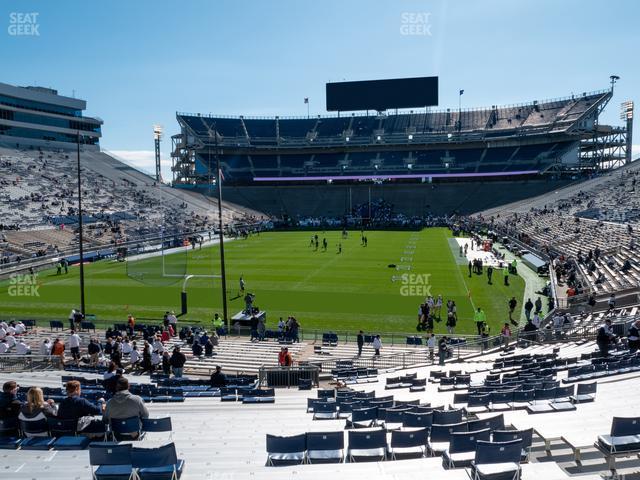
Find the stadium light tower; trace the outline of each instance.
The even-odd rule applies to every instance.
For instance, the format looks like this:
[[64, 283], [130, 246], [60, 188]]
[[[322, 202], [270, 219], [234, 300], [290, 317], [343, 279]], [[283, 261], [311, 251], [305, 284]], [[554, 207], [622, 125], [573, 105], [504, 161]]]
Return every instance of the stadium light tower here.
[[[230, 320], [228, 312], [226, 281], [226, 275], [224, 251], [224, 237], [223, 228], [222, 205], [222, 176], [218, 148], [218, 143], [217, 126], [214, 122], [213, 129], [216, 166], [216, 180], [218, 203], [219, 227], [220, 262], [221, 270], [220, 269], [221, 279], [223, 310], [223, 318], [225, 322], [227, 331], [228, 333], [230, 330]], [[211, 136], [211, 129], [209, 133]]]
[[83, 234], [83, 222], [82, 201], [81, 178], [80, 146], [82, 138], [79, 129], [77, 132], [77, 176], [78, 198], [78, 215], [79, 237], [79, 249], [80, 283], [80, 302], [81, 300], [80, 310], [83, 316], [85, 315], [85, 293], [84, 270]]
[[626, 121], [626, 142], [625, 163], [631, 163], [632, 159], [633, 139], [633, 128], [634, 106], [634, 102], [630, 100], [621, 103], [621, 111], [620, 116], [621, 120]]
[[160, 142], [162, 138], [163, 128], [161, 125], [154, 125], [153, 127], [155, 148], [155, 174], [156, 182], [160, 183], [162, 180], [161, 172], [160, 153]]
[[616, 75], [610, 75], [611, 91], [613, 92], [615, 84], [619, 79], [620, 81], [620, 77]]

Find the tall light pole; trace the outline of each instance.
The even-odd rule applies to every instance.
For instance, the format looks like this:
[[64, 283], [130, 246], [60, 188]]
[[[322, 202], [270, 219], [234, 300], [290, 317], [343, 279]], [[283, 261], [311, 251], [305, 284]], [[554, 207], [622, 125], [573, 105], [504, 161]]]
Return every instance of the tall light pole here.
[[219, 226], [219, 236], [220, 254], [222, 299], [223, 305], [223, 317], [225, 320], [227, 332], [230, 332], [230, 320], [228, 314], [228, 309], [226, 291], [226, 276], [224, 250], [224, 237], [223, 228], [222, 205], [222, 178], [218, 148], [218, 142], [217, 127], [214, 123], [214, 142], [216, 165], [216, 177], [218, 204]]
[[153, 128], [154, 133], [155, 155], [155, 176], [157, 184], [162, 182], [161, 170], [160, 153], [160, 142], [162, 138], [163, 128], [161, 125], [154, 125]]
[[631, 163], [632, 159], [633, 137], [633, 126], [634, 102], [630, 100], [621, 103], [621, 111], [620, 118], [626, 122], [626, 141], [625, 162], [626, 164]]
[[83, 222], [82, 201], [81, 178], [80, 146], [81, 140], [81, 135], [79, 129], [77, 132], [77, 176], [78, 198], [78, 214], [79, 236], [79, 250], [80, 272], [80, 296], [81, 304], [80, 309], [83, 316], [85, 315], [85, 293], [84, 270], [83, 234]]

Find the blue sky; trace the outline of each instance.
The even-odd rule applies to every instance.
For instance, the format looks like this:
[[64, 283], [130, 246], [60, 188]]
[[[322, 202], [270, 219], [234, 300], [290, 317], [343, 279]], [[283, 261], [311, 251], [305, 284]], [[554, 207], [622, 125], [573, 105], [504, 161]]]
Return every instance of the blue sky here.
[[[451, 0], [447, 1], [391, 0], [181, 0], [111, 0], [106, 2], [5, 0], [0, 3], [0, 56], [3, 66], [0, 81], [13, 84], [49, 86], [66, 95], [75, 95], [88, 101], [88, 113], [104, 119], [102, 146], [139, 166], [152, 169], [152, 124], [164, 124], [163, 157], [169, 157], [170, 135], [178, 132], [175, 111], [239, 115], [306, 115], [303, 97], [310, 97], [311, 114], [325, 113], [324, 90], [326, 81], [373, 79], [430, 75], [440, 76], [440, 107], [457, 107], [459, 89], [464, 89], [463, 108], [512, 103], [570, 95], [608, 87], [610, 73], [622, 77], [603, 121], [619, 124], [619, 103], [628, 99], [636, 100], [640, 81], [640, 62], [636, 62], [640, 41], [637, 21], [640, 16], [640, 2], [633, 0], [604, 2], [593, 0]], [[38, 36], [9, 36], [10, 14], [37, 12]]]

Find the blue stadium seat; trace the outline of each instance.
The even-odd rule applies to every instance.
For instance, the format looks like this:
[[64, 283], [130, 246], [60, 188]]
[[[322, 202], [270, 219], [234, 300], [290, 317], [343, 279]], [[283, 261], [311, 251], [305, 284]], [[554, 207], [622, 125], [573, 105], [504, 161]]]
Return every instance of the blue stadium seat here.
[[508, 410], [511, 408], [510, 405], [514, 400], [514, 390], [509, 390], [507, 391], [499, 391], [491, 392], [490, 396], [491, 400], [491, 411]]
[[[488, 406], [490, 402], [491, 398], [491, 394], [468, 394], [467, 405], [463, 410], [468, 414], [475, 414], [485, 412], [488, 410]], [[455, 400], [454, 398], [454, 403], [458, 403]]]
[[[404, 415], [411, 410], [408, 408], [401, 408], [389, 408], [385, 410], [384, 417], [384, 425], [387, 431], [395, 430], [401, 428], [404, 423]], [[380, 411], [378, 417], [381, 418]]]
[[166, 445], [154, 448], [149, 448], [133, 447], [131, 451], [131, 459], [133, 468], [136, 469], [136, 477], [140, 480], [176, 480], [180, 478], [184, 467], [184, 460], [177, 458], [177, 454], [174, 442]]
[[471, 472], [470, 476], [472, 480], [519, 480], [521, 472], [520, 463], [522, 448], [522, 440], [518, 439], [510, 442], [494, 442], [478, 441], [476, 445], [475, 457], [471, 465]]
[[489, 441], [491, 436], [490, 429], [485, 429], [466, 432], [461, 432], [453, 433], [450, 438], [449, 447], [443, 453], [443, 468], [460, 468], [470, 466], [475, 457], [476, 445], [478, 440]]
[[433, 414], [432, 412], [426, 413], [412, 412], [408, 412], [403, 415], [403, 427], [414, 427], [418, 428], [423, 427], [429, 428], [432, 426]]
[[596, 445], [600, 450], [606, 454], [616, 454], [620, 453], [640, 451], [640, 417], [613, 417], [610, 435], [600, 435], [597, 440]]
[[322, 402], [314, 404], [313, 417], [314, 420], [327, 420], [334, 419], [338, 418], [337, 402]]
[[335, 398], [337, 392], [333, 389], [318, 389], [317, 392], [317, 398], [325, 398], [323, 399], [330, 398]]
[[35, 437], [49, 437], [49, 425], [47, 419], [43, 418], [42, 420], [32, 421], [20, 421], [20, 429], [22, 432], [23, 436], [30, 438]]
[[427, 382], [426, 378], [420, 378], [422, 379], [414, 378], [410, 387], [410, 392], [422, 392], [426, 390], [426, 382]]
[[0, 437], [6, 437], [17, 436], [19, 432], [19, 424], [17, 418], [0, 418]]
[[513, 397], [513, 401], [508, 405], [513, 409], [520, 409], [525, 408], [534, 400], [535, 396], [535, 389], [527, 389], [525, 390], [519, 390], [515, 391]]
[[61, 321], [54, 320], [49, 322], [50, 328], [53, 332], [53, 329], [59, 330], [64, 330], [64, 325], [62, 321]]
[[495, 442], [508, 442], [513, 440], [522, 439], [522, 447], [521, 462], [525, 462], [528, 461], [531, 445], [532, 447], [533, 429], [520, 430], [492, 430], [492, 440]]
[[[130, 444], [119, 444], [104, 442], [92, 442], [89, 447], [89, 461], [92, 471], [93, 480], [131, 480], [134, 474], [131, 455], [132, 447]], [[98, 467], [94, 471], [93, 467]]]
[[304, 463], [305, 459], [305, 453], [307, 449], [306, 442], [306, 434], [285, 437], [266, 434], [267, 466], [299, 464]]
[[597, 388], [597, 382], [592, 382], [590, 383], [582, 383], [577, 385], [577, 390], [575, 395], [571, 396], [571, 401], [574, 403], [584, 403], [594, 401], [596, 396]]
[[173, 431], [171, 417], [163, 417], [161, 418], [143, 418], [141, 422], [141, 431], [145, 433], [164, 433], [169, 432], [169, 438], [172, 438]]
[[469, 431], [479, 430], [489, 428], [491, 431], [503, 429], [505, 425], [504, 422], [504, 414], [494, 415], [494, 416], [481, 419], [474, 420], [468, 421], [468, 427]]
[[367, 429], [363, 430], [352, 430], [348, 432], [348, 443], [347, 456], [350, 462], [354, 462], [360, 460], [377, 460], [381, 461], [386, 459], [387, 445], [386, 431], [383, 429]]
[[429, 453], [433, 456], [442, 454], [449, 446], [450, 439], [452, 434], [458, 432], [468, 432], [468, 426], [467, 422], [458, 422], [460, 423], [446, 424], [433, 424], [431, 427], [429, 439], [427, 445]]
[[308, 432], [306, 435], [307, 459], [308, 463], [341, 463], [344, 458], [344, 431], [336, 432]]
[[110, 431], [113, 441], [132, 440], [141, 440], [143, 436], [143, 432], [141, 430], [141, 421], [139, 417], [130, 417], [122, 419], [111, 419], [110, 424]]
[[377, 407], [369, 407], [371, 408], [353, 409], [351, 417], [352, 418], [347, 420], [347, 426], [355, 428], [366, 428], [374, 426], [376, 424], [377, 416]]
[[417, 429], [409, 429], [393, 430], [391, 433], [391, 439], [389, 449], [388, 449], [392, 459], [396, 460], [399, 456], [403, 458], [408, 457], [423, 457], [425, 453], [427, 439], [428, 437], [428, 428], [419, 428]]
[[259, 403], [275, 403], [275, 390], [272, 388], [259, 388], [257, 389], [252, 389], [242, 393], [242, 404]]
[[17, 437], [9, 436], [0, 436], [0, 450], [14, 450], [20, 447], [20, 445], [23, 439]]
[[55, 439], [52, 448], [59, 451], [68, 450], [84, 450], [90, 445], [91, 441], [88, 437], [84, 436], [62, 436]]
[[456, 409], [454, 410], [433, 410], [433, 424], [452, 424], [461, 422], [463, 417], [463, 409]]

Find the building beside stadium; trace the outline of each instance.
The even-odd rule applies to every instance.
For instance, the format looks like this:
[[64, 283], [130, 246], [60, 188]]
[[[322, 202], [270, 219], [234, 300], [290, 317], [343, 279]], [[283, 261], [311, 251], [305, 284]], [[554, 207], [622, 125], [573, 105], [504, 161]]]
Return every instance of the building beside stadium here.
[[82, 115], [86, 107], [86, 101], [60, 95], [55, 89], [33, 86], [21, 87], [0, 83], [0, 145], [12, 148], [36, 147], [62, 149], [74, 148], [80, 134], [84, 148], [99, 148], [102, 120]]

